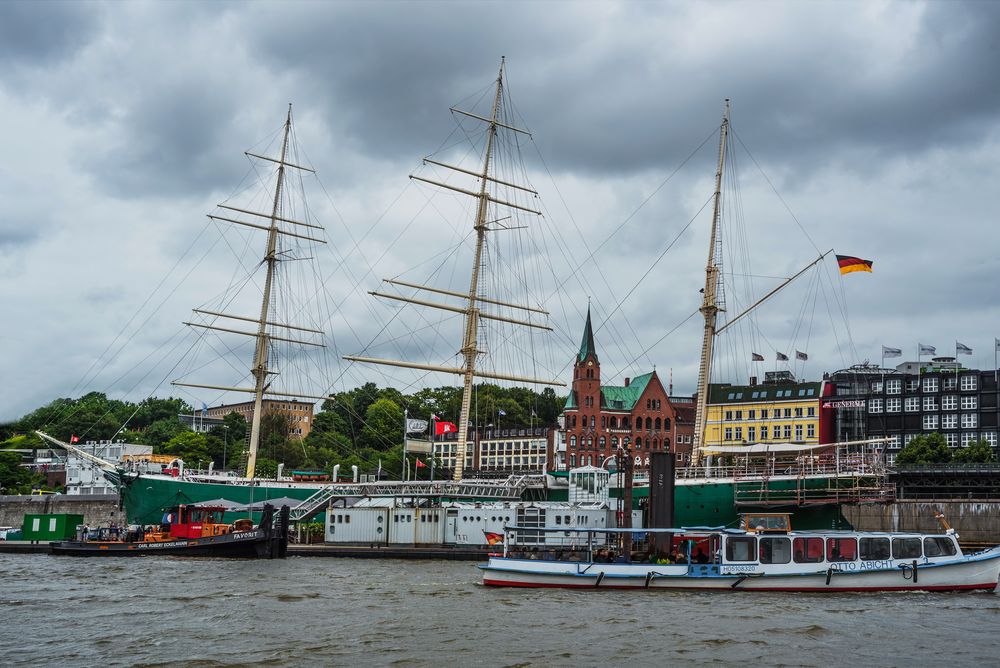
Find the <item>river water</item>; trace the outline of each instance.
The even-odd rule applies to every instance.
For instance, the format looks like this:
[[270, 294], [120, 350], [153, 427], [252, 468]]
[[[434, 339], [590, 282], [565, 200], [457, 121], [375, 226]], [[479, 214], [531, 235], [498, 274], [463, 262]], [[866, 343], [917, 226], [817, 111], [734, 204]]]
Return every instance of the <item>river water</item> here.
[[279, 562], [174, 558], [96, 559], [0, 554], [0, 665], [158, 666], [307, 665], [489, 666], [666, 665], [681, 662], [752, 665], [855, 666], [997, 666], [1000, 640], [1000, 595], [993, 593], [934, 594], [912, 593], [871, 594], [701, 593], [491, 589], [478, 585], [479, 571], [469, 562], [367, 560], [293, 557]]

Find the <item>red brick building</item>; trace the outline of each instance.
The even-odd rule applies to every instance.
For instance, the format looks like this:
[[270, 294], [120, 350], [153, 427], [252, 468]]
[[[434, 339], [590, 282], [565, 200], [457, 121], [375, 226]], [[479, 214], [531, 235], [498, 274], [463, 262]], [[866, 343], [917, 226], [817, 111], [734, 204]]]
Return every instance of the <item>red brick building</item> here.
[[676, 413], [655, 370], [632, 379], [625, 378], [623, 386], [602, 385], [600, 365], [595, 346], [589, 309], [582, 341], [574, 366], [574, 377], [563, 415], [568, 469], [586, 465], [602, 466], [606, 459], [615, 455], [621, 445], [634, 460], [636, 470], [647, 470], [650, 452], [671, 452], [675, 439]]

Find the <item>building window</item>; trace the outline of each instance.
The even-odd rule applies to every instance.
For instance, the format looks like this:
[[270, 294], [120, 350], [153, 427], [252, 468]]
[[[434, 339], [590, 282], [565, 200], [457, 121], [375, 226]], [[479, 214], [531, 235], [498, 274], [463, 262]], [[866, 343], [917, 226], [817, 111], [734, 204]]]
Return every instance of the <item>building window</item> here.
[[671, 428], [671, 423], [670, 418], [664, 418], [663, 421], [663, 429], [668, 432]]
[[795, 440], [800, 441], [803, 439], [803, 425], [796, 424], [795, 427]]
[[906, 445], [910, 443], [918, 434], [905, 434], [903, 438], [903, 442], [905, 446]]
[[734, 436], [735, 440], [740, 441], [742, 440], [742, 427], [736, 427], [735, 429]]
[[978, 397], [974, 395], [969, 396], [961, 396], [961, 410], [973, 410], [977, 409]]
[[881, 393], [883, 389], [883, 385], [882, 381], [873, 381], [871, 384], [871, 393]]
[[959, 437], [957, 433], [948, 433], [944, 435], [946, 443], [949, 447], [954, 448], [958, 446], [958, 439]]
[[602, 436], [600, 437], [599, 438], [599, 446], [602, 450], [605, 449], [606, 445], [606, 437]]
[[886, 381], [885, 386], [886, 394], [901, 394], [902, 380], [900, 379], [890, 379]]
[[958, 414], [946, 414], [941, 416], [941, 429], [956, 429], [958, 425]]
[[733, 417], [733, 411], [729, 410], [728, 409], [725, 413], [724, 419], [727, 421], [732, 421]]
[[896, 413], [900, 412], [901, 408], [901, 399], [897, 397], [895, 398], [888, 398], [885, 405], [887, 413]]
[[769, 412], [768, 409], [761, 409], [761, 419], [768, 419]]
[[738, 409], [735, 413], [735, 419], [739, 421], [743, 419], [743, 411]]
[[577, 436], [573, 434], [570, 438], [570, 447], [575, 449], [577, 445]]
[[576, 466], [576, 454], [571, 454], [570, 457], [570, 466], [573, 468], [577, 467]]
[[760, 427], [760, 436], [762, 441], [767, 440], [768, 438], [768, 433], [769, 429], [768, 426], [764, 425]]
[[925, 431], [930, 430], [936, 430], [939, 424], [938, 415], [934, 414], [924, 414], [923, 417], [923, 428]]
[[977, 380], [977, 376], [971, 375], [963, 375], [961, 378], [961, 385], [960, 389], [964, 391], [976, 390], [978, 385]]
[[661, 429], [661, 418], [657, 417], [654, 423], [654, 427], [656, 431], [660, 431]]
[[923, 411], [934, 411], [938, 410], [937, 403], [937, 397], [932, 396], [928, 396], [923, 398]]
[[606, 428], [606, 416], [601, 415], [601, 428], [604, 429]]
[[791, 439], [791, 425], [784, 425], [783, 431], [784, 437], [784, 439], [789, 440]]
[[972, 428], [976, 428], [978, 425], [978, 414], [974, 413], [963, 413], [961, 416], [961, 426], [963, 429]]
[[815, 413], [816, 409], [814, 406], [809, 406], [811, 407], [807, 407], [806, 413], [807, 417], [815, 417]]
[[652, 429], [652, 420], [650, 417], [646, 417], [645, 420], [645, 426], [647, 431], [653, 430]]
[[751, 409], [749, 410], [748, 411], [748, 420], [755, 420], [756, 418], [756, 411], [755, 409]]
[[957, 395], [943, 395], [941, 401], [941, 410], [956, 410], [958, 406], [958, 399]]
[[595, 428], [595, 416], [591, 415], [593, 416], [590, 416], [590, 428], [593, 429]]
[[784, 414], [784, 418], [790, 418], [792, 417], [792, 413], [791, 408], [784, 408], [783, 410]]
[[914, 378], [912, 379], [907, 379], [905, 386], [907, 392], [914, 392], [918, 390], [919, 384], [919, 380]]
[[815, 425], [813, 424], [808, 424], [807, 427], [807, 438], [811, 439], [815, 438], [816, 434], [815, 429]]
[[799, 418], [803, 417], [803, 408], [801, 407], [796, 407], [794, 410], [794, 414], [796, 418]]
[[952, 390], [956, 389], [958, 385], [957, 379], [955, 376], [950, 375], [943, 377], [941, 386], [943, 390]]
[[993, 431], [983, 431], [982, 434], [982, 439], [986, 441], [991, 447], [996, 447], [997, 443], [997, 432]]
[[724, 440], [729, 441], [731, 441], [733, 436], [733, 429], [730, 427], [726, 427], [724, 431]]
[[936, 377], [924, 377], [923, 380], [923, 392], [937, 392], [939, 388], [939, 379]]
[[751, 443], [756, 441], [756, 427], [750, 426], [747, 430], [748, 441], [752, 442]]
[[873, 398], [868, 401], [868, 405], [869, 413], [873, 414], [877, 414], [882, 413], [883, 409], [883, 400], [880, 398]]

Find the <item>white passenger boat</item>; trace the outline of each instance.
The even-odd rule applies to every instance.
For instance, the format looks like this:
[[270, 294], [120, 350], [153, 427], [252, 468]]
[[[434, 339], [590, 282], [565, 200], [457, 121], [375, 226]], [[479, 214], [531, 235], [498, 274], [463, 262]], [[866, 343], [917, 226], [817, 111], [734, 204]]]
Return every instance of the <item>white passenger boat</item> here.
[[[973, 554], [963, 554], [953, 529], [947, 528], [941, 534], [881, 533], [845, 531], [792, 532], [787, 515], [746, 515], [743, 529], [707, 528], [657, 529], [594, 529], [557, 527], [533, 528], [510, 526], [505, 529], [504, 554], [491, 556], [488, 563], [481, 566], [485, 586], [635, 589], [677, 589], [799, 591], [803, 592], [995, 590], [1000, 576], [1000, 546]], [[560, 547], [553, 547], [553, 535], [559, 536]]]

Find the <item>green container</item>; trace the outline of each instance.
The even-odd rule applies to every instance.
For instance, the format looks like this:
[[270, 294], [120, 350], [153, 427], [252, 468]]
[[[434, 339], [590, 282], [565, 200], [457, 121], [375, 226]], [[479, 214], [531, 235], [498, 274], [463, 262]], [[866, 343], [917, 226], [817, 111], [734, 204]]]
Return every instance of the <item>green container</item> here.
[[22, 532], [22, 540], [29, 541], [57, 541], [75, 538], [77, 526], [83, 524], [83, 515], [77, 514], [25, 514]]

